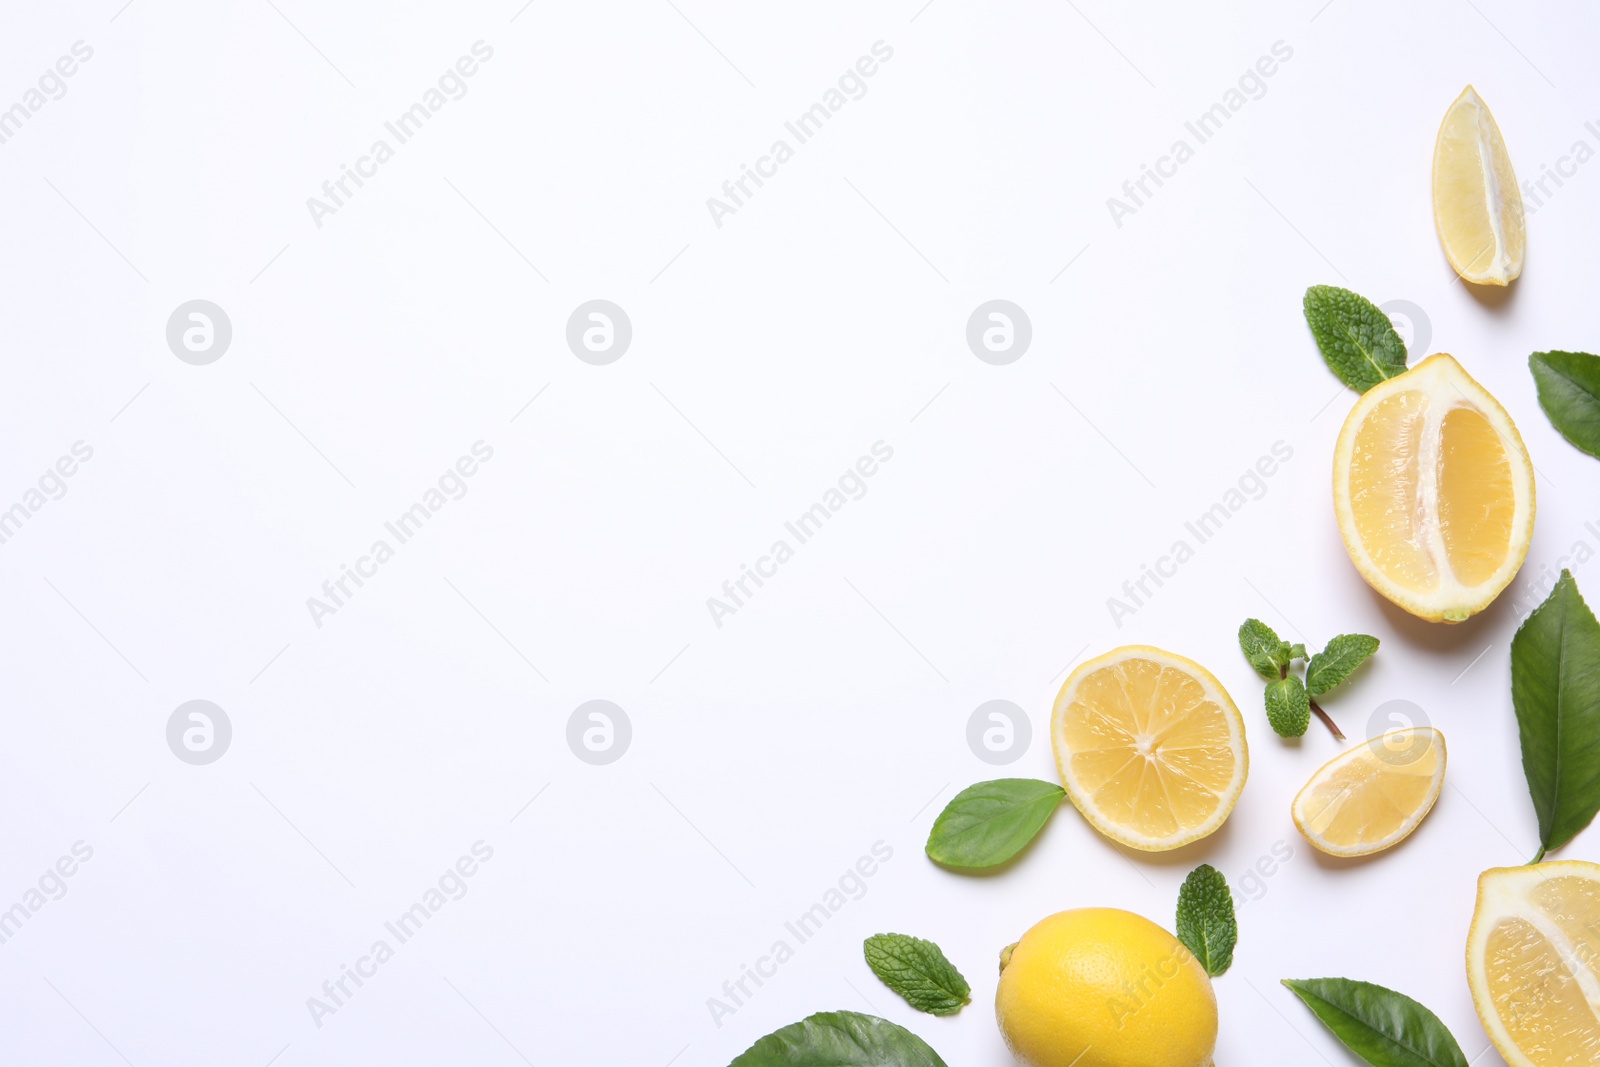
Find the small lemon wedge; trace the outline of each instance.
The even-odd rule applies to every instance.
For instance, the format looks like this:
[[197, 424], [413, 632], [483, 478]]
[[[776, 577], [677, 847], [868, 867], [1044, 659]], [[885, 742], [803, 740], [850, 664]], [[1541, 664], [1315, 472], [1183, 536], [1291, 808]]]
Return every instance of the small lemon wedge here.
[[1505, 286], [1520, 275], [1523, 268], [1526, 241], [1523, 202], [1504, 139], [1487, 105], [1469, 84], [1447, 111], [1437, 136], [1433, 164], [1432, 185], [1435, 222], [1448, 262], [1464, 280], [1478, 284]]
[[1341, 754], [1319, 769], [1292, 802], [1291, 814], [1298, 829], [1319, 851], [1341, 857], [1365, 856], [1393, 846], [1412, 833], [1435, 804], [1442, 787], [1446, 763], [1444, 736], [1432, 727], [1408, 727], [1391, 731]]

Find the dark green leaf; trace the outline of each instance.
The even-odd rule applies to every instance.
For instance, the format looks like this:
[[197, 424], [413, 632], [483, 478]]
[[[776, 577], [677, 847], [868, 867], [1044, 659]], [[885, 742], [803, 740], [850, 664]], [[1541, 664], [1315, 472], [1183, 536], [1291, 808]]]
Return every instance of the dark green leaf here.
[[1539, 403], [1554, 426], [1571, 444], [1592, 456], [1600, 457], [1600, 357], [1578, 352], [1552, 351], [1531, 354], [1529, 363], [1536, 385]]
[[1374, 984], [1339, 978], [1283, 981], [1347, 1047], [1375, 1067], [1468, 1067], [1468, 1062], [1448, 1029], [1428, 1008], [1401, 994]]
[[979, 868], [997, 865], [1013, 857], [1037, 834], [1066, 794], [1058, 784], [1028, 779], [1002, 779], [974, 784], [956, 795], [936, 819], [924, 850], [932, 860], [954, 867]]
[[1213, 977], [1223, 974], [1231, 965], [1233, 953], [1237, 940], [1237, 928], [1234, 905], [1225, 877], [1213, 867], [1203, 864], [1190, 873], [1181, 887], [1178, 900], [1176, 923], [1176, 935]]
[[970, 1000], [970, 985], [933, 942], [901, 934], [889, 933], [869, 936], [863, 946], [867, 963], [884, 984], [897, 993], [914, 1009], [935, 1015], [948, 1015], [956, 1012]]
[[1305, 317], [1317, 344], [1330, 369], [1348, 386], [1360, 392], [1406, 371], [1406, 349], [1390, 319], [1370, 301], [1348, 290], [1331, 286], [1320, 285], [1307, 288], [1303, 304]]
[[1600, 624], [1582, 599], [1570, 571], [1564, 571], [1548, 599], [1533, 612], [1516, 633], [1511, 644], [1512, 697], [1520, 732], [1523, 766], [1537, 814], [1543, 851], [1558, 849], [1590, 823], [1600, 806]]
[[819, 1013], [766, 1035], [733, 1061], [730, 1067], [947, 1067], [944, 1061], [922, 1039], [902, 1027], [878, 1017], [845, 1011]]
[[1288, 662], [1285, 645], [1271, 628], [1257, 619], [1249, 618], [1239, 627], [1238, 636], [1241, 648], [1248, 662], [1263, 678], [1277, 679]]
[[1302, 737], [1308, 728], [1310, 717], [1310, 706], [1309, 697], [1299, 677], [1292, 674], [1284, 678], [1268, 683], [1265, 694], [1265, 704], [1269, 722], [1279, 735], [1285, 737]]
[[1345, 634], [1334, 637], [1322, 650], [1311, 657], [1307, 670], [1306, 684], [1311, 696], [1317, 698], [1340, 684], [1379, 649], [1379, 640], [1373, 637], [1359, 634]]

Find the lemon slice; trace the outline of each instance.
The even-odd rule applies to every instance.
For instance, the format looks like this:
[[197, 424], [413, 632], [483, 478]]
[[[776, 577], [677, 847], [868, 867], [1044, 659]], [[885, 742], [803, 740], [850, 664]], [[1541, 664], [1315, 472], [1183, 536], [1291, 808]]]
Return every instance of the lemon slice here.
[[1505, 409], [1449, 356], [1441, 353], [1369, 389], [1354, 406], [1337, 439], [1334, 466], [1334, 504], [1340, 530], [1353, 563], [1371, 587], [1410, 613], [1431, 621], [1458, 622], [1485, 608], [1512, 579], [1526, 556], [1531, 539], [1535, 508], [1534, 470], [1520, 436]]
[[1576, 1067], [1600, 1063], [1600, 865], [1574, 860], [1484, 871], [1479, 880], [1477, 904], [1467, 943], [1467, 975], [1477, 1013], [1494, 1045], [1510, 1067]]
[[1316, 849], [1335, 856], [1352, 857], [1368, 855], [1393, 846], [1413, 832], [1436, 802], [1442, 787], [1447, 754], [1442, 733], [1430, 727], [1409, 727], [1390, 731], [1336, 757], [1317, 771], [1292, 802], [1291, 812], [1297, 828]]
[[1501, 132], [1486, 104], [1469, 84], [1447, 111], [1436, 138], [1432, 178], [1435, 224], [1451, 267], [1464, 279], [1472, 283], [1505, 286], [1521, 274], [1525, 253], [1525, 226], [1521, 194]]
[[1233, 701], [1213, 675], [1189, 659], [1149, 646], [1125, 646], [1082, 664], [1067, 678], [1056, 700], [1052, 720], [1052, 738], [1060, 777], [1073, 803], [1097, 830], [1116, 841], [1146, 851], [1167, 851], [1213, 833], [1232, 813], [1249, 771], [1244, 723]]

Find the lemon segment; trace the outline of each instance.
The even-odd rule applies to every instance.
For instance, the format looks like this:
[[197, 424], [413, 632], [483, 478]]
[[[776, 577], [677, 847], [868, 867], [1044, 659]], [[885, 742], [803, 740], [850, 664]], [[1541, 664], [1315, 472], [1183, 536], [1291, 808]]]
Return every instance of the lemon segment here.
[[1370, 586], [1404, 609], [1429, 621], [1460, 621], [1484, 609], [1515, 576], [1530, 546], [1535, 508], [1534, 470], [1522, 440], [1506, 410], [1449, 355], [1437, 354], [1368, 390], [1355, 405], [1342, 428], [1335, 450], [1334, 505], [1341, 533], [1353, 563]]
[[1436, 227], [1448, 261], [1461, 278], [1477, 284], [1505, 286], [1521, 274], [1525, 256], [1525, 230], [1523, 202], [1504, 139], [1486, 104], [1469, 84], [1447, 111], [1437, 136], [1433, 163], [1432, 188]]
[[1113, 908], [1083, 908], [1058, 913], [1039, 922], [1002, 955], [1002, 969], [996, 992], [996, 1016], [1005, 1042], [1021, 1067], [1211, 1067], [1218, 1030], [1217, 1002], [1209, 974], [1188, 949], [1171, 933], [1139, 915]]
[[1067, 678], [1056, 701], [1052, 719], [1052, 738], [1060, 777], [1074, 805], [1103, 835], [1146, 852], [1169, 850], [1213, 833], [1231, 813], [1247, 777], [1248, 759], [1243, 720], [1228, 694], [1210, 673], [1189, 659], [1149, 646], [1124, 646], [1081, 665]]
[[1477, 1012], [1495, 1047], [1511, 1067], [1576, 1067], [1600, 1063], [1600, 897], [1600, 865], [1574, 860], [1489, 870], [1480, 877], [1477, 904], [1467, 944], [1467, 975]]
[[1296, 826], [1314, 847], [1333, 856], [1350, 857], [1369, 855], [1395, 845], [1413, 832], [1432, 808], [1441, 791], [1447, 761], [1443, 734], [1430, 727], [1410, 727], [1394, 730], [1339, 755], [1318, 770], [1293, 801], [1291, 811]]

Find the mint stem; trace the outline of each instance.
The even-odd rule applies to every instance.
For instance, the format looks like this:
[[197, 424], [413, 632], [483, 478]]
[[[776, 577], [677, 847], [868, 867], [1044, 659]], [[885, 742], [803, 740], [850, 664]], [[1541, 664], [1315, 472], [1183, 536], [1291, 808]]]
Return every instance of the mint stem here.
[[1345, 736], [1328, 714], [1313, 700], [1309, 702], [1311, 711], [1315, 713], [1331, 731], [1335, 739], [1344, 740]]

